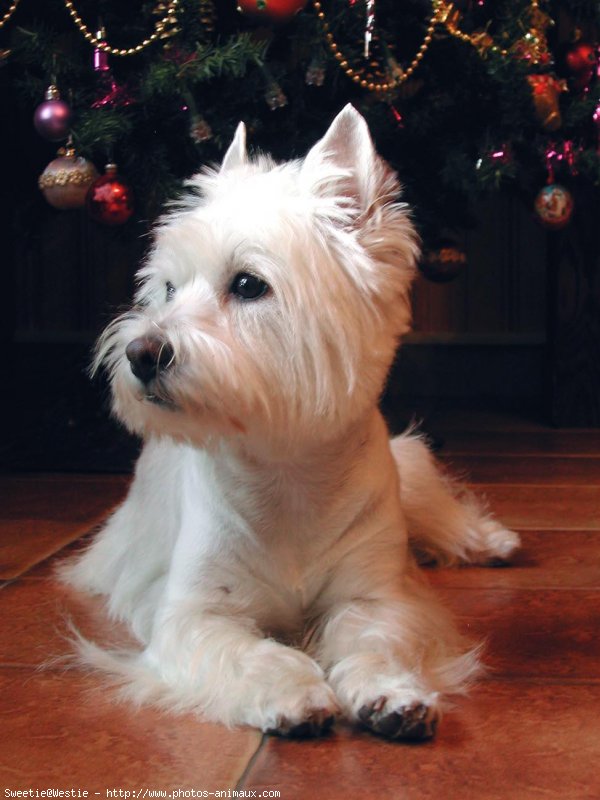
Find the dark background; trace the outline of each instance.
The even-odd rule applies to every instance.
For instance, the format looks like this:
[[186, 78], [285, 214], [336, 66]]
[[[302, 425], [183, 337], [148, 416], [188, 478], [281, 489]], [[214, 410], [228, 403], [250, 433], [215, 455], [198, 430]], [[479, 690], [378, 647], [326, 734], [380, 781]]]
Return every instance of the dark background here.
[[[508, 191], [496, 194], [479, 209], [478, 225], [461, 234], [469, 266], [450, 284], [434, 284], [421, 277], [415, 289], [415, 330], [398, 356], [382, 403], [393, 429], [400, 427], [416, 413], [426, 421], [433, 410], [452, 406], [508, 410], [554, 426], [597, 426], [600, 422], [600, 261], [597, 229], [600, 209], [597, 190], [574, 182], [577, 211], [570, 226], [560, 233], [547, 233], [534, 220], [529, 206]], [[37, 179], [58, 148], [40, 138], [32, 128], [31, 110], [18, 101], [12, 65], [0, 67], [1, 140], [5, 166], [0, 197], [0, 217], [3, 229], [1, 257], [4, 309], [0, 317], [2, 353], [2, 390], [5, 406], [0, 461], [2, 469], [128, 471], [139, 445], [109, 419], [107, 388], [101, 377], [92, 382], [86, 373], [93, 341], [102, 327], [131, 297], [134, 273], [148, 243], [148, 223], [137, 219], [120, 228], [106, 228], [90, 220], [85, 211], [57, 211], [46, 204], [37, 187]]]

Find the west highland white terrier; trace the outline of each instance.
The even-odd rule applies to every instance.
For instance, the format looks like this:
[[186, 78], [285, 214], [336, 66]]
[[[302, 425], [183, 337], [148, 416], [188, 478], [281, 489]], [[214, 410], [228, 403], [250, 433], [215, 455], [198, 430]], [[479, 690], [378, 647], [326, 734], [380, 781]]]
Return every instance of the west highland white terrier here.
[[477, 651], [466, 644], [417, 571], [413, 550], [443, 562], [484, 562], [510, 557], [519, 539], [445, 478], [422, 440], [410, 432], [391, 441], [377, 404], [401, 335], [410, 327], [409, 292], [419, 245], [395, 175], [376, 153], [364, 118], [348, 105], [303, 160], [278, 164], [266, 156], [248, 158], [242, 122], [220, 168], [193, 177], [187, 198], [158, 225], [153, 250], [140, 272], [134, 308], [110, 324], [99, 341], [95, 366], [110, 371], [115, 415], [146, 440], [129, 493], [87, 551], [64, 569], [64, 578], [74, 586], [107, 596], [111, 616], [128, 623], [141, 645], [137, 652], [108, 652], [80, 638], [79, 647], [84, 660], [115, 674], [132, 699], [199, 711], [205, 718], [291, 736], [320, 734], [340, 715], [389, 738], [424, 739], [433, 736], [445, 695], [463, 690], [478, 668]]

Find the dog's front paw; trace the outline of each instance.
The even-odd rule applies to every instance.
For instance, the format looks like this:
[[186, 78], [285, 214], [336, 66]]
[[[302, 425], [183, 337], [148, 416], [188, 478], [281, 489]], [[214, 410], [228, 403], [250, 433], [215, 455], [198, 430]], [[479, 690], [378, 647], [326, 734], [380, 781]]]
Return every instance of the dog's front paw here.
[[439, 715], [435, 707], [415, 700], [408, 700], [404, 701], [399, 698], [380, 696], [376, 699], [363, 705], [358, 712], [358, 718], [360, 722], [374, 732], [387, 738], [409, 740], [416, 741], [430, 739], [435, 735]]
[[288, 737], [301, 738], [319, 736], [330, 730], [339, 711], [334, 693], [326, 682], [310, 686], [299, 686], [297, 691], [279, 699], [268, 712], [263, 729], [266, 733]]

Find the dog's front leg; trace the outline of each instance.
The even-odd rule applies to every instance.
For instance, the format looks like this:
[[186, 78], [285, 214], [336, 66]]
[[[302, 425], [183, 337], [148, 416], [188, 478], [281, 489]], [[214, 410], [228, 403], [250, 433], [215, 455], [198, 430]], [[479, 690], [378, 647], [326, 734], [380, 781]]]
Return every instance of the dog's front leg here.
[[346, 716], [389, 738], [414, 740], [431, 738], [435, 733], [444, 693], [460, 690], [467, 679], [477, 671], [476, 651], [467, 651], [448, 616], [426, 590], [406, 579], [402, 590], [393, 592], [388, 596], [352, 600], [332, 608], [324, 621], [318, 645], [317, 659], [324, 669]]
[[338, 710], [334, 694], [326, 682], [321, 667], [307, 655], [261, 635], [250, 621], [182, 603], [162, 613], [157, 620], [152, 640], [143, 657], [146, 665], [169, 686], [175, 703], [184, 707], [195, 707], [209, 718], [230, 725], [249, 725], [267, 732], [290, 736], [316, 735], [330, 728]]

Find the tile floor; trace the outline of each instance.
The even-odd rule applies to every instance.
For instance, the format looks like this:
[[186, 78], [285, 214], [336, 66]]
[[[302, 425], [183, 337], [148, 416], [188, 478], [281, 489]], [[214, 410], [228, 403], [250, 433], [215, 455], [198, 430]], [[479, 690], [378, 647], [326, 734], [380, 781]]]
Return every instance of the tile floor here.
[[65, 669], [59, 659], [43, 671], [38, 666], [48, 657], [69, 652], [64, 636], [67, 617], [99, 641], [125, 635], [108, 625], [99, 602], [64, 589], [53, 578], [53, 564], [83, 538], [124, 494], [128, 480], [122, 476], [13, 475], [0, 478], [0, 788], [5, 790], [87, 789], [90, 798], [151, 796], [149, 791], [198, 790], [244, 790], [248, 796], [280, 796], [283, 800], [361, 798], [504, 800], [599, 800], [600, 784], [600, 431], [555, 431], [517, 419], [444, 415], [431, 422], [446, 441], [440, 455], [488, 497], [490, 505], [523, 535], [524, 547], [512, 568], [428, 570], [429, 577], [471, 635], [486, 640], [487, 676], [444, 718], [436, 741], [419, 745], [391, 743], [341, 724], [322, 741], [286, 741], [204, 723], [190, 715], [172, 716], [147, 708], [137, 711], [114, 702], [96, 675]]

